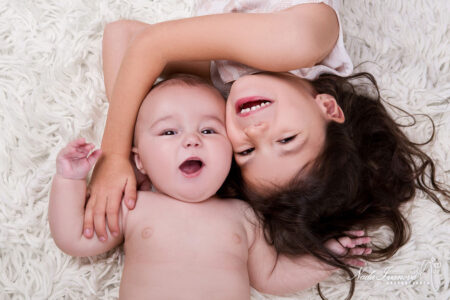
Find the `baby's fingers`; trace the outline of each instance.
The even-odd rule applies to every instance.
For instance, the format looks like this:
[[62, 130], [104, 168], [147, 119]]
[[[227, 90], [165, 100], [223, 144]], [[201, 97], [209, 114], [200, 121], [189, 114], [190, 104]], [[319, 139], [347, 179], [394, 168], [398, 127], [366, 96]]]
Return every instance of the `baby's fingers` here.
[[102, 153], [101, 149], [96, 149], [98, 150], [93, 151], [90, 156], [86, 158], [88, 159], [90, 165], [93, 166], [97, 161], [100, 157]]
[[82, 137], [74, 140], [68, 143], [67, 148], [72, 149], [78, 149], [87, 144], [85, 140], [86, 139]]
[[372, 251], [372, 249], [370, 248], [357, 247], [349, 250], [349, 255], [354, 256], [367, 255], [371, 253]]
[[95, 148], [94, 144], [90, 143], [85, 143], [87, 144], [79, 145], [77, 146], [76, 151], [77, 151], [81, 153], [86, 154], [93, 150]]
[[371, 241], [370, 237], [351, 238], [347, 236], [346, 236], [338, 238], [338, 241], [343, 247], [348, 248], [353, 248], [356, 246], [369, 243]]
[[78, 139], [70, 142], [66, 147], [61, 150], [60, 155], [65, 157], [74, 158], [79, 158], [87, 156], [87, 155], [94, 147], [94, 145], [89, 143], [85, 143], [85, 139], [84, 138], [80, 138]]
[[345, 259], [344, 262], [348, 265], [356, 267], [363, 267], [365, 266], [365, 262], [361, 260], [357, 259]]
[[348, 231], [344, 231], [344, 234], [351, 236], [358, 236], [360, 237], [364, 235], [364, 230], [352, 230]]
[[371, 238], [366, 236], [364, 237], [363, 237], [352, 239], [355, 246], [357, 246], [370, 243], [371, 242]]

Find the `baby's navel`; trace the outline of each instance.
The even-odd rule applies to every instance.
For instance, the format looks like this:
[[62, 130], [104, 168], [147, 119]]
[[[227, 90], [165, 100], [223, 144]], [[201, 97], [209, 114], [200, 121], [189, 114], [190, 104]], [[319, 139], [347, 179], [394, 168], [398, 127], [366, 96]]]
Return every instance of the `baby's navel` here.
[[141, 235], [143, 239], [147, 239], [150, 238], [153, 232], [153, 229], [150, 227], [145, 227], [142, 231]]
[[235, 244], [240, 244], [242, 239], [241, 238], [239, 234], [235, 233], [233, 235], [233, 240]]

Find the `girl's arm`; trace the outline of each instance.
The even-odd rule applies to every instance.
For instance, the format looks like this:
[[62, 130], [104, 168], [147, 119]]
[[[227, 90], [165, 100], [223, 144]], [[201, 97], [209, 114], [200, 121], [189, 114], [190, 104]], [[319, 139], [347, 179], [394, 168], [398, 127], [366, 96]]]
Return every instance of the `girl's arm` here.
[[128, 161], [133, 134], [134, 125], [139, 107], [151, 86], [170, 61], [199, 61], [223, 59], [232, 60], [260, 69], [270, 71], [286, 71], [315, 65], [328, 55], [334, 46], [338, 37], [339, 27], [336, 14], [332, 8], [324, 4], [301, 4], [279, 12], [260, 14], [232, 13], [197, 17], [158, 23], [146, 28], [135, 37], [126, 51], [114, 86], [102, 143], [104, 157], [93, 175], [96, 183], [91, 190], [91, 197], [86, 208], [85, 229], [91, 229], [94, 224], [97, 234], [104, 236], [105, 232], [105, 211], [109, 222], [117, 218], [117, 212], [123, 192], [130, 188], [127, 184], [133, 173]]
[[52, 236], [57, 246], [66, 253], [73, 256], [91, 256], [103, 253], [111, 249], [120, 244], [124, 240], [122, 235], [114, 237], [103, 243], [96, 239], [86, 239], [82, 234], [85, 201], [86, 197], [86, 177], [90, 169], [95, 163], [101, 153], [99, 150], [94, 151], [91, 155], [87, 156], [93, 148], [93, 144], [86, 144], [83, 139], [79, 139], [72, 142], [66, 147], [59, 152], [57, 160], [57, 172], [53, 180], [50, 196], [49, 209], [49, 223]]

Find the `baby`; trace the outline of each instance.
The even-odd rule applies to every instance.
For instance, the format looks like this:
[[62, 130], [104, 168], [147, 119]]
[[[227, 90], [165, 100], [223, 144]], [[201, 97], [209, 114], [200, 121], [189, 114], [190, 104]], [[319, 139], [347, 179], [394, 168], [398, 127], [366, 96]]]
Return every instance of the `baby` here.
[[[180, 77], [165, 81], [153, 88], [142, 104], [136, 122], [134, 156], [137, 169], [149, 177], [153, 186], [153, 191], [139, 191], [135, 210], [130, 211], [122, 204], [120, 214], [120, 235], [101, 242], [97, 238], [87, 239], [82, 235], [84, 208], [86, 196], [86, 176], [101, 154], [100, 150], [92, 151], [94, 146], [81, 139], [73, 141], [60, 152], [57, 159], [57, 171], [53, 181], [49, 207], [49, 219], [51, 232], [57, 246], [66, 253], [75, 256], [91, 256], [106, 252], [124, 242], [125, 262], [120, 288], [120, 299], [250, 299], [250, 285], [262, 292], [273, 294], [287, 294], [310, 287], [329, 276], [334, 269], [309, 256], [290, 257], [277, 254], [274, 248], [267, 243], [253, 211], [245, 202], [234, 199], [221, 199], [214, 195], [223, 183], [230, 169], [232, 157], [232, 149], [225, 130], [225, 102], [219, 92], [206, 83], [191, 77]], [[349, 254], [359, 255], [369, 253], [370, 249], [356, 246], [369, 242], [369, 237], [362, 237], [363, 232], [352, 232], [359, 238], [351, 239], [346, 237], [338, 241], [330, 242], [328, 246], [338, 253], [351, 247]]]

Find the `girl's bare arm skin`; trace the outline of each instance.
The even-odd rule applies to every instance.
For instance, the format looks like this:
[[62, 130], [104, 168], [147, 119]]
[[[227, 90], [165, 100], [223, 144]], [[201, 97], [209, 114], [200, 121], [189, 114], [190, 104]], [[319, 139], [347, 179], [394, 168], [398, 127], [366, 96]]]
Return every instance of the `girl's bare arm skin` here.
[[90, 230], [90, 237], [95, 224], [96, 235], [107, 238], [105, 223], [105, 211], [111, 232], [118, 234], [118, 209], [123, 193], [125, 201], [131, 200], [130, 209], [134, 206], [136, 185], [133, 172], [129, 159], [135, 121], [140, 104], [156, 79], [164, 70], [169, 62], [192, 61], [202, 61], [223, 59], [236, 61], [263, 70], [278, 72], [313, 66], [329, 54], [336, 42], [339, 30], [336, 14], [332, 8], [324, 4], [301, 4], [279, 12], [263, 14], [245, 14], [239, 13], [204, 16], [158, 23], [145, 28], [136, 35], [126, 49], [111, 93], [110, 104], [102, 145], [103, 156], [97, 164], [92, 178], [90, 198], [86, 208], [84, 229]]
[[[150, 27], [153, 25], [133, 20], [120, 20], [106, 25], [104, 32], [102, 49], [103, 67], [104, 79], [106, 94], [108, 101], [111, 99], [114, 86], [123, 58], [127, 49], [136, 36], [145, 29]], [[161, 75], [163, 77], [178, 72], [195, 74], [209, 80], [210, 61], [199, 61], [195, 62], [183, 61], [178, 62], [168, 62], [165, 67]]]

